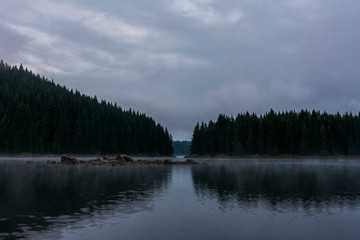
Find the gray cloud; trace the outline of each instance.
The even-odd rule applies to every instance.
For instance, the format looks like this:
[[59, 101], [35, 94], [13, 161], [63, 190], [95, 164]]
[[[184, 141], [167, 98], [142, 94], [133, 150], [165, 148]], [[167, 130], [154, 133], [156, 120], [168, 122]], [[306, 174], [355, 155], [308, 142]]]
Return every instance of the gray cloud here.
[[281, 0], [275, 1], [227, 0], [223, 1], [207, 0], [111, 1], [79, 0], [74, 1], [14, 0], [5, 0], [0, 3], [0, 57], [12, 64], [22, 63], [34, 71], [53, 79], [60, 84], [116, 103], [124, 108], [131, 108], [145, 113], [169, 128], [175, 139], [190, 139], [193, 127], [198, 122], [216, 118], [219, 113], [236, 114], [243, 111], [255, 112], [262, 114], [272, 108], [276, 110], [298, 110], [303, 108], [324, 110], [330, 112], [359, 111], [360, 97], [358, 93], [360, 72], [360, 31], [356, 25], [360, 20], [360, 3], [356, 0], [337, 1]]

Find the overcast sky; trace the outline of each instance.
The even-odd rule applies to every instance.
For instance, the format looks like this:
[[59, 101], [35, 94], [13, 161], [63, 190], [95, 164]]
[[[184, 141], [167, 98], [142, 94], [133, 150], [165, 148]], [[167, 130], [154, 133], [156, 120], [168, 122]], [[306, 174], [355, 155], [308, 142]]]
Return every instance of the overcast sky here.
[[191, 139], [193, 128], [198, 121], [215, 120], [220, 113], [232, 115], [246, 111], [263, 114], [272, 107], [275, 111], [309, 109], [343, 113], [347, 111], [358, 113], [360, 109], [360, 0], [354, 0], [213, 0], [125, 0], [119, 1], [101, 0], [73, 0], [69, 1], [51, 0], [0, 0], [0, 58], [11, 64], [23, 64], [34, 72], [43, 75], [68, 88], [115, 103], [126, 109], [131, 108], [150, 115], [158, 122], [169, 129], [175, 140]]

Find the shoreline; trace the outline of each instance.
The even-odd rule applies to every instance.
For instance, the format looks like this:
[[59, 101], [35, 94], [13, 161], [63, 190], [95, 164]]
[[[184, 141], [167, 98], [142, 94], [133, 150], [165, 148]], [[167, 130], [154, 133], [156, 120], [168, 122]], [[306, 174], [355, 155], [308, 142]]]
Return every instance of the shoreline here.
[[[60, 158], [63, 156], [70, 156], [80, 158], [96, 158], [100, 156], [103, 157], [103, 156], [108, 157], [114, 157], [122, 154], [74, 154], [70, 153], [56, 154], [50, 154], [52, 153], [44, 154], [23, 153], [10, 154], [6, 153], [0, 153], [0, 158], [51, 158], [55, 158], [59, 157]], [[142, 158], [140, 157], [149, 158], [174, 158], [177, 156], [167, 155], [162, 155], [156, 154], [152, 155], [136, 154], [127, 154], [130, 155], [136, 158]]]
[[[360, 155], [330, 155], [326, 156], [316, 155], [310, 155], [306, 156], [298, 155], [241, 155], [233, 156], [235, 155], [222, 155], [224, 154], [216, 155], [205, 155], [192, 154], [183, 156], [183, 158], [206, 159], [276, 159], [274, 160], [281, 159], [360, 159]], [[107, 157], [111, 158], [116, 156], [120, 154], [73, 154], [69, 153], [63, 154], [40, 154], [24, 153], [12, 154], [4, 153], [0, 153], [0, 158], [60, 158], [63, 156], [69, 156], [77, 158], [90, 158]], [[135, 158], [177, 158], [177, 156], [171, 155], [158, 155], [128, 154]]]
[[360, 155], [330, 155], [326, 156], [316, 155], [309, 155], [305, 156], [299, 155], [242, 155], [238, 156], [228, 155], [205, 155], [189, 154], [191, 155], [184, 156], [184, 158], [205, 159], [273, 159], [277, 160], [286, 159], [297, 159], [295, 160], [302, 159], [359, 159], [360, 161]]
[[[98, 157], [95, 159], [89, 159], [87, 160], [79, 158], [71, 157], [64, 155], [61, 157], [60, 161], [49, 159], [46, 162], [47, 165], [82, 165], [103, 166], [112, 166], [110, 167], [119, 166], [128, 166], [151, 165], [164, 165], [168, 166], [177, 165], [192, 165], [201, 164], [191, 159], [186, 159], [185, 161], [181, 161], [167, 158], [163, 159], [158, 158], [150, 159], [136, 159], [128, 155], [122, 154], [123, 155], [118, 155], [112, 158], [111, 157], [103, 156], [102, 158]], [[30, 166], [34, 166], [39, 164], [39, 159], [35, 160], [27, 158], [24, 165]]]

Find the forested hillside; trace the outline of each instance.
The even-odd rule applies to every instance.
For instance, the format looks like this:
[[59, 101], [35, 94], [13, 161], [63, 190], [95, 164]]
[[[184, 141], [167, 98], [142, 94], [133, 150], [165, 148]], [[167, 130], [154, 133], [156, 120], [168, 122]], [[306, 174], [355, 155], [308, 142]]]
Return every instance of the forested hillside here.
[[315, 110], [311, 112], [304, 110], [297, 112], [292, 111], [275, 113], [272, 109], [270, 112], [262, 116], [247, 113], [243, 114], [238, 114], [236, 118], [220, 115], [215, 122], [211, 121], [208, 123], [197, 124], [194, 129], [191, 150], [192, 154], [208, 155], [207, 154], [215, 155], [219, 154], [236, 155], [261, 154], [320, 155], [356, 155], [360, 154], [360, 115], [355, 115], [348, 113], [343, 115], [339, 114], [335, 114], [321, 113]]
[[103, 100], [99, 102], [96, 97], [86, 96], [77, 91], [69, 90], [56, 84], [52, 81], [34, 74], [21, 66], [9, 66], [1, 60], [0, 67], [0, 153], [18, 153], [22, 152], [41, 153], [124, 153], [159, 154], [169, 155], [173, 153], [171, 134], [151, 118], [143, 114], [129, 110], [124, 110], [116, 105]]

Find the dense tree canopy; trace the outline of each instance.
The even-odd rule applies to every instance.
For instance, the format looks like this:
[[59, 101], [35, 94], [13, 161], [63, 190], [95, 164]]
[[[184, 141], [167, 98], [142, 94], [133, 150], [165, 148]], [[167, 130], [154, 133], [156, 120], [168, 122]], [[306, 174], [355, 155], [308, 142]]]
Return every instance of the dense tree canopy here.
[[116, 105], [103, 100], [99, 102], [96, 97], [91, 97], [81, 94], [77, 91], [69, 90], [56, 84], [52, 81], [34, 74], [20, 65], [11, 67], [1, 60], [0, 65], [0, 152], [7, 153], [29, 152], [36, 153], [120, 153], [163, 154], [168, 155], [172, 154], [172, 138], [166, 129], [144, 114], [131, 110], [124, 110]]
[[334, 114], [323, 113], [314, 110], [310, 112], [306, 110], [276, 113], [272, 110], [264, 115], [259, 116], [247, 113], [243, 114], [238, 114], [236, 118], [223, 115], [219, 115], [217, 121], [213, 122], [197, 124], [194, 128], [191, 149], [191, 154], [210, 155], [224, 154], [231, 155], [268, 154], [272, 155], [279, 154], [302, 155], [356, 155], [360, 154], [360, 113], [356, 115], [348, 113], [342, 115], [338, 113]]

